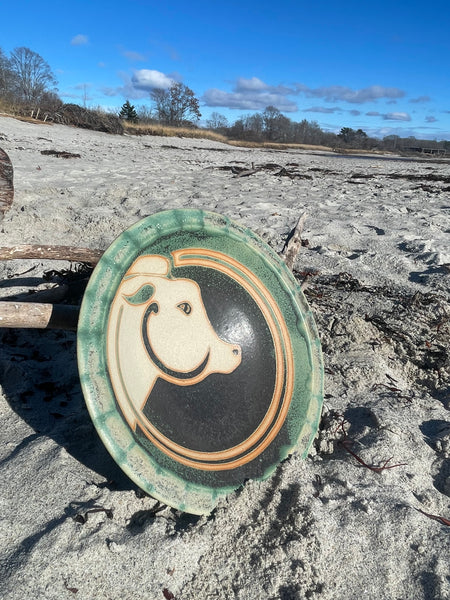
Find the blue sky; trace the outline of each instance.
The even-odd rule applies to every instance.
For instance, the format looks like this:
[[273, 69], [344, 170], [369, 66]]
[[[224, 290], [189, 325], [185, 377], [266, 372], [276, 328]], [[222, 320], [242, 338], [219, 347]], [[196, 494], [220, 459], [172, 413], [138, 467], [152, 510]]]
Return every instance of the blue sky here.
[[225, 115], [230, 121], [273, 105], [294, 121], [317, 121], [324, 130], [337, 131], [342, 127], [360, 128], [377, 137], [393, 134], [429, 139], [450, 139], [450, 1], [434, 0], [430, 2], [382, 0], [376, 2], [335, 0], [247, 0], [219, 2], [212, 0], [140, 0], [36, 1], [16, 0], [2, 8], [0, 46], [7, 55], [16, 47], [25, 46], [41, 55], [51, 67], [58, 81], [58, 92], [63, 100], [93, 107], [120, 107], [127, 98], [136, 106], [151, 105], [150, 90], [179, 81], [190, 87], [199, 99], [203, 122], [214, 111]]

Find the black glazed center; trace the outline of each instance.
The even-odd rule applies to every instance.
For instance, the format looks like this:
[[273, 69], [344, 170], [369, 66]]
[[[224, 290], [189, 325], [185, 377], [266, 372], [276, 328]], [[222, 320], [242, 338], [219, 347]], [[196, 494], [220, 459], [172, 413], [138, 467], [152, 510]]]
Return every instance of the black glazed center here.
[[[198, 283], [207, 315], [216, 334], [223, 341], [240, 346], [242, 359], [238, 367], [230, 373], [211, 373], [195, 385], [176, 385], [158, 378], [143, 410], [144, 414], [163, 435], [172, 441], [191, 450], [206, 452], [222, 451], [241, 443], [251, 436], [264, 418], [272, 400], [276, 377], [276, 367], [274, 343], [269, 327], [260, 308], [250, 294], [232, 278], [214, 269], [202, 267], [184, 267], [174, 269], [173, 276], [192, 279]], [[150, 305], [145, 313], [150, 318], [154, 311]]]

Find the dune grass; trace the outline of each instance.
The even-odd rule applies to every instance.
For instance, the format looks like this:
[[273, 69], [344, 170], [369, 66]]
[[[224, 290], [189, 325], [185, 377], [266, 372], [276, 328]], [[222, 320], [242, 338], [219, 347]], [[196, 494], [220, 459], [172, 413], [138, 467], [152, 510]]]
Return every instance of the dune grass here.
[[143, 124], [124, 121], [124, 128], [126, 133], [134, 135], [143, 135], [167, 137], [181, 137], [201, 139], [206, 139], [224, 143], [228, 143], [228, 139], [224, 136], [213, 131], [202, 129], [184, 127], [172, 127], [159, 124]]
[[252, 148], [263, 148], [279, 150], [294, 149], [306, 150], [310, 150], [333, 151], [331, 147], [316, 145], [303, 144], [287, 143], [265, 142], [257, 142], [234, 140], [227, 140], [227, 143], [233, 146]]
[[274, 149], [278, 150], [295, 149], [332, 151], [331, 147], [302, 144], [291, 144], [268, 142], [256, 142], [241, 140], [231, 140], [225, 136], [210, 130], [193, 128], [172, 127], [159, 124], [143, 124], [124, 121], [124, 128], [126, 133], [134, 135], [143, 135], [169, 137], [183, 137], [209, 140], [223, 143], [237, 147]]

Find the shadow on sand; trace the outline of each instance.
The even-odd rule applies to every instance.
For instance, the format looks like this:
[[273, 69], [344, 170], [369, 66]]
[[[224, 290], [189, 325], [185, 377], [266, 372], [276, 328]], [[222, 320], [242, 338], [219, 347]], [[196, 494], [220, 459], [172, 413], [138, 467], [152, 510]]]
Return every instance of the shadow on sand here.
[[59, 445], [63, 447], [78, 461], [105, 479], [106, 485], [112, 489], [122, 489], [137, 490], [136, 486], [121, 470], [106, 450], [93, 425], [85, 404], [78, 376], [76, 353], [76, 332], [24, 329], [0, 329], [0, 380], [4, 395], [14, 412], [30, 426], [34, 432], [22, 440], [2, 462], [11, 460], [30, 443], [41, 436], [50, 437]]

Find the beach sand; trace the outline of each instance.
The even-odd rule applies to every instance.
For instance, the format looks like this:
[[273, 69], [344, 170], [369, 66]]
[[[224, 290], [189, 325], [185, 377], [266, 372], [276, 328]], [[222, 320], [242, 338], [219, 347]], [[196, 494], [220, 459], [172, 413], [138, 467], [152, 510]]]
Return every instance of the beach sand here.
[[[34, 124], [0, 116], [0, 147], [8, 153], [14, 168], [15, 201], [0, 223], [0, 247], [18, 244], [63, 244], [104, 250], [123, 230], [144, 217], [164, 209], [193, 207], [219, 212], [256, 232], [278, 253], [301, 214], [307, 212], [301, 251], [293, 268], [314, 314], [322, 342], [325, 368], [325, 402], [320, 430], [306, 461], [293, 454], [264, 482], [250, 481], [226, 498], [209, 517], [195, 517], [167, 508], [155, 513], [155, 500], [140, 492], [113, 462], [97, 435], [84, 404], [76, 364], [76, 333], [64, 331], [0, 329], [0, 477], [0, 596], [11, 600], [76, 598], [97, 600], [304, 599], [442, 600], [450, 597], [450, 356], [450, 164], [436, 161], [387, 160], [376, 156], [345, 156], [296, 150], [283, 151], [239, 148], [200, 139], [117, 136], [56, 125]], [[65, 261], [17, 260], [0, 262], [0, 299], [7, 300], [54, 298], [67, 292], [62, 271], [72, 266]], [[230, 167], [253, 167], [262, 169], [248, 177], [238, 177]], [[40, 153], [46, 149], [81, 155], [70, 158]], [[349, 453], [349, 449], [368, 465], [394, 467], [374, 472]]]

